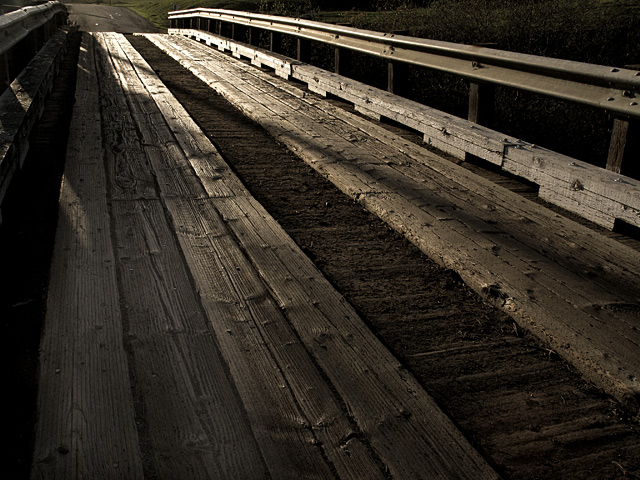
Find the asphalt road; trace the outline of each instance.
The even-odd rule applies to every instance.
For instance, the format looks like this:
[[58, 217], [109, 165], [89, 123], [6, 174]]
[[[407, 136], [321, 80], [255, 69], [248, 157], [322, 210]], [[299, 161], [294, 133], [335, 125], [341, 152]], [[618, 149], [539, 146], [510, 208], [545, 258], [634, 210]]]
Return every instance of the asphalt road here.
[[150, 22], [127, 8], [104, 5], [86, 4], [68, 4], [69, 14], [69, 22], [78, 26], [81, 31], [92, 32], [145, 33], [153, 33], [159, 31]]

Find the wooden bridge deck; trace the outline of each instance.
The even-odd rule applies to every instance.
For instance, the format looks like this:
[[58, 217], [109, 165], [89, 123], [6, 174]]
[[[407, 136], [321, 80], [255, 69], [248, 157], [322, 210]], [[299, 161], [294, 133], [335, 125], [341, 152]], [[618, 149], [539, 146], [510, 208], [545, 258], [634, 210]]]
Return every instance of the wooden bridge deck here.
[[208, 140], [124, 37], [117, 34], [85, 34], [81, 49], [76, 99], [60, 203], [60, 214], [41, 351], [41, 375], [33, 475], [37, 478], [290, 478], [385, 478], [388, 472], [399, 478], [494, 478], [498, 477], [408, 372], [393, 357], [262, 207], [250, 196]]
[[[386, 478], [387, 472], [397, 478], [497, 478], [419, 385], [375, 338], [360, 318], [246, 190], [200, 130], [123, 36], [115, 34], [84, 35], [71, 137], [60, 203], [60, 216], [42, 346], [34, 477], [202, 478]], [[328, 179], [400, 231], [434, 259], [458, 272], [468, 284], [502, 306], [594, 381], [631, 406], [639, 399], [640, 253], [544, 209], [294, 85], [189, 39], [152, 34], [149, 38], [276, 136]]]
[[[146, 35], [158, 46], [181, 63], [247, 115], [256, 121], [337, 186], [405, 235], [428, 255], [459, 274], [468, 285], [509, 312], [521, 325], [535, 333], [591, 380], [637, 411], [640, 406], [640, 252], [574, 222], [474, 174], [360, 117], [333, 106], [322, 99], [275, 76], [197, 42], [178, 36]], [[329, 82], [335, 75], [327, 73], [316, 82]], [[312, 66], [316, 78], [325, 74]]]

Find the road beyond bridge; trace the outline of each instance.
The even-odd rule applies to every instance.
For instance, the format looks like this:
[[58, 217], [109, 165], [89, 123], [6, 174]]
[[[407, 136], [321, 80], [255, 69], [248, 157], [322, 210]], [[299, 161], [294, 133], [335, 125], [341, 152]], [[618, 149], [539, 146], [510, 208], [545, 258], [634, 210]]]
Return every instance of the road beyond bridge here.
[[[34, 473], [69, 478], [98, 471], [123, 478], [496, 478], [496, 471], [505, 478], [627, 478], [640, 474], [640, 438], [633, 421], [626, 422], [623, 407], [580, 378], [559, 356], [569, 357], [595, 383], [608, 389], [634, 413], [633, 380], [610, 370], [611, 364], [632, 373], [638, 305], [638, 252], [472, 174], [417, 144], [411, 134], [357, 116], [345, 105], [329, 101], [238, 60], [186, 39], [153, 35], [143, 38], [100, 33], [83, 37], [44, 327]], [[494, 275], [476, 294], [462, 284], [470, 272]], [[553, 345], [565, 331], [552, 320], [568, 320], [572, 344]], [[585, 344], [616, 354], [604, 361], [591, 358]], [[508, 283], [514, 270], [531, 281], [523, 287]], [[534, 304], [545, 315], [521, 317]], [[561, 297], [568, 307], [543, 310]], [[19, 316], [20, 302], [16, 301], [7, 310]], [[527, 332], [528, 327], [546, 340], [542, 344]], [[519, 289], [524, 288], [529, 305], [522, 304]], [[426, 251], [448, 270], [429, 261]], [[586, 317], [594, 324], [572, 323]], [[421, 237], [425, 229], [437, 235]]]
[[148, 21], [127, 8], [115, 7], [108, 5], [87, 4], [79, 3], [69, 3], [67, 6], [69, 13], [69, 23], [78, 26], [81, 31], [90, 32], [108, 32], [131, 33], [153, 33], [158, 30]]

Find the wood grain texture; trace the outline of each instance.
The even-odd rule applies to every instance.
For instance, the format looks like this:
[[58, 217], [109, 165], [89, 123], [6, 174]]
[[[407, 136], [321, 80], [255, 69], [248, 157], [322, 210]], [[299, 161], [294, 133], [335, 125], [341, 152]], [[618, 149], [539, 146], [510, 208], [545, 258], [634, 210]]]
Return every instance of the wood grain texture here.
[[640, 255], [635, 251], [565, 219], [459, 167], [350, 113], [338, 109], [281, 80], [184, 38], [154, 36], [152, 40], [233, 103], [346, 193], [357, 199], [446, 267], [456, 270], [470, 286], [506, 310], [569, 360], [589, 378], [624, 400], [634, 401], [640, 391], [636, 353], [639, 342], [637, 319], [628, 309], [617, 309], [610, 306], [640, 303]]
[[33, 478], [144, 478], [123, 334], [106, 192], [106, 178], [99, 147], [101, 139], [97, 88], [91, 37], [85, 35], [82, 43], [77, 88], [78, 101], [74, 109], [67, 161], [60, 198], [60, 215], [52, 266], [45, 324], [41, 346], [40, 379], [38, 397], [38, 417], [32, 474]]
[[[183, 178], [163, 177], [158, 183], [158, 191], [165, 213], [177, 229], [181, 249], [194, 281], [187, 283], [198, 292], [211, 329], [218, 337], [223, 354], [229, 362], [229, 368], [270, 475], [275, 478], [326, 478], [333, 475], [322, 451], [330, 449], [321, 442], [326, 435], [323, 430], [316, 436], [313, 425], [321, 424], [321, 420], [308, 418], [309, 405], [301, 406], [297, 404], [312, 391], [316, 416], [329, 424], [325, 430], [333, 435], [335, 443], [354, 434], [351, 426], [306, 352], [300, 346], [268, 292], [225, 229], [209, 203], [202, 199], [203, 185], [194, 180], [193, 173], [187, 173]], [[189, 171], [185, 163], [190, 157], [197, 169], [212, 154], [211, 161], [221, 173], [217, 181], [220, 185], [209, 189], [214, 195], [226, 189], [226, 196], [234, 194], [230, 187], [237, 188], [241, 186], [204, 136], [168, 92], [160, 92], [157, 78], [146, 71], [143, 61], [121, 36], [104, 36], [121, 79], [126, 78], [125, 96], [132, 107], [137, 128], [144, 142], [152, 145], [159, 139], [174, 139], [182, 155], [151, 158], [150, 165], [154, 172], [171, 167], [171, 160], [180, 170]], [[360, 475], [375, 478], [382, 474], [365, 447], [355, 440], [351, 449], [337, 448], [327, 454], [330, 459], [340, 457], [335, 467], [346, 478], [356, 478]], [[263, 337], [260, 330], [266, 324], [278, 334], [272, 347]], [[294, 373], [283, 376], [282, 354]], [[291, 378], [301, 380], [305, 386], [297, 390], [289, 386]], [[206, 169], [200, 168], [204, 185], [211, 182]], [[158, 102], [151, 101], [144, 88], [153, 93]], [[165, 301], [166, 305], [178, 305], [177, 301]], [[172, 120], [163, 124], [163, 114]], [[152, 270], [160, 272], [160, 263]], [[229, 272], [221, 277], [215, 272]], [[276, 348], [283, 350], [278, 354], [273, 353]], [[165, 271], [175, 273], [175, 267]], [[244, 455], [244, 450], [236, 449], [238, 453]], [[182, 283], [171, 280], [170, 285]], [[183, 187], [185, 181], [193, 183]], [[142, 305], [150, 303], [148, 298]]]
[[[114, 201], [112, 206], [123, 307], [127, 318], [127, 340], [132, 351], [136, 392], [145, 414], [146, 429], [155, 472], [164, 478], [265, 478], [267, 473], [240, 401], [230, 380], [215, 339], [195, 293], [172, 227], [161, 202], [157, 200], [133, 198]], [[105, 84], [118, 85], [117, 78], [128, 78], [128, 92], [146, 96], [146, 92], [134, 88], [135, 72], [121, 70], [127, 64], [117, 41], [99, 36], [111, 55], [104, 51], [105, 59], [116, 58], [111, 71], [104, 71], [101, 79]], [[120, 86], [102, 107], [106, 115], [105, 122], [118, 112], [121, 121], [128, 116], [127, 107], [133, 103]], [[144, 103], [140, 97], [138, 116], [147, 120], [147, 124], [130, 118], [126, 121], [137, 128], [132, 132], [155, 128], [161, 119], [152, 104]], [[145, 177], [154, 178], [153, 162], [139, 162], [146, 167]], [[140, 153], [144, 151], [145, 136], [141, 133], [136, 139]], [[106, 161], [109, 165], [118, 161], [118, 156], [107, 151]]]

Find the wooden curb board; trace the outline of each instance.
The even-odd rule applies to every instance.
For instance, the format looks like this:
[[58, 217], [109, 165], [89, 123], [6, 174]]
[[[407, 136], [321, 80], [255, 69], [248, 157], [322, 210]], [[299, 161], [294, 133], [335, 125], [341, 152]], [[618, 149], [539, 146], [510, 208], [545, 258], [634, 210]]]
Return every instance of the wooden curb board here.
[[640, 181], [603, 169], [439, 111], [418, 103], [325, 70], [279, 55], [217, 35], [193, 29], [170, 29], [169, 33], [190, 37], [214, 46], [223, 51], [230, 51], [234, 56], [250, 59], [255, 66], [266, 65], [275, 69], [276, 73], [284, 78], [294, 78], [307, 84], [310, 90], [324, 96], [328, 93], [353, 103], [357, 111], [377, 119], [383, 116], [423, 133], [425, 142], [445, 152], [462, 159], [469, 153], [498, 166], [505, 171], [520, 176], [540, 186], [539, 196], [545, 200], [564, 208], [609, 229], [613, 229], [616, 218], [635, 226], [640, 226]]

